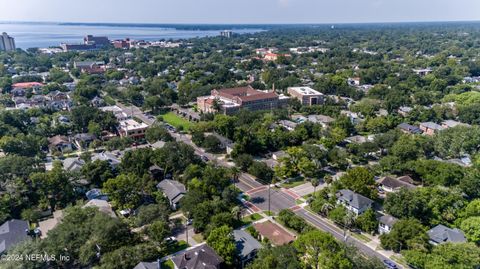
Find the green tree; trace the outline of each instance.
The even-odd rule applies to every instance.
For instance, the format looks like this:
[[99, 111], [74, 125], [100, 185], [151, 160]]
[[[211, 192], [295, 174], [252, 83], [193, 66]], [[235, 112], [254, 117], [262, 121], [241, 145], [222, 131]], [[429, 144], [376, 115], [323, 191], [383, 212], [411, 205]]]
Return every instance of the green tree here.
[[344, 250], [335, 239], [330, 234], [317, 230], [316, 230], [303, 234], [302, 233], [294, 243], [294, 245], [297, 250], [302, 256], [302, 260], [307, 267], [316, 268], [329, 268], [334, 269], [349, 268], [353, 268], [352, 263], [347, 258]]
[[414, 219], [402, 219], [395, 223], [390, 233], [386, 234], [382, 234], [380, 237], [382, 247], [388, 250], [392, 250], [396, 252], [407, 249], [427, 250], [429, 249], [428, 236], [426, 235], [425, 228], [418, 220]]
[[470, 217], [462, 221], [460, 225], [460, 229], [465, 233], [465, 235], [469, 242], [473, 242], [477, 244], [478, 245], [480, 245], [480, 216], [476, 216], [478, 217]]
[[358, 216], [356, 220], [356, 224], [364, 231], [370, 233], [375, 233], [378, 227], [378, 221], [374, 210], [370, 208], [362, 214]]
[[139, 184], [141, 184], [139, 177], [133, 174], [122, 174], [105, 182], [103, 186], [103, 191], [108, 195], [111, 202], [114, 207], [123, 209], [130, 208], [136, 208], [141, 200], [140, 188]]
[[207, 239], [207, 244], [214, 249], [219, 256], [223, 258], [225, 264], [231, 266], [235, 263], [236, 248], [235, 241], [233, 235], [233, 229], [225, 225], [215, 229], [213, 229]]
[[366, 168], [362, 167], [355, 167], [355, 168], [348, 170], [346, 174], [341, 177], [339, 181], [341, 185], [345, 188], [373, 199], [376, 199], [378, 195], [378, 190], [377, 192], [376, 184], [373, 173]]
[[289, 245], [283, 245], [285, 246], [273, 247], [267, 246], [259, 251], [256, 259], [249, 265], [248, 269], [262, 269], [266, 268], [273, 269], [298, 269], [303, 268], [297, 258], [297, 251], [293, 246]]

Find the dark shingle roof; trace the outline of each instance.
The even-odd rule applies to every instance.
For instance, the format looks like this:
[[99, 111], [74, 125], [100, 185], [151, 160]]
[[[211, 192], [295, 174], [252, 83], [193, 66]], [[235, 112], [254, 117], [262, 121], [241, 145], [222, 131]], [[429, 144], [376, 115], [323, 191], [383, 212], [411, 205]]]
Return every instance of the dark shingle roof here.
[[372, 204], [373, 202], [372, 200], [360, 194], [358, 194], [350, 190], [344, 189], [339, 191], [338, 191], [336, 195], [338, 199], [355, 208], [359, 209], [363, 208]]
[[431, 241], [438, 244], [450, 242], [453, 243], [462, 243], [467, 241], [462, 231], [458, 229], [452, 229], [440, 224], [439, 224], [427, 232], [428, 236], [429, 236]]
[[28, 230], [28, 224], [26, 221], [13, 219], [5, 222], [0, 227], [0, 254], [17, 244], [24, 240], [28, 239], [28, 234], [27, 236], [26, 230]]
[[263, 247], [262, 246], [255, 238], [254, 238], [248, 233], [243, 230], [234, 230], [233, 233], [236, 243], [237, 252], [238, 252], [241, 257], [246, 257], [251, 253]]
[[172, 257], [172, 261], [176, 266], [176, 268], [189, 269], [214, 269], [218, 268], [223, 261], [223, 259], [217, 255], [217, 253], [207, 245], [205, 244], [198, 247], [194, 248], [176, 256]]
[[406, 123], [402, 123], [397, 126], [397, 127], [405, 131], [409, 132], [413, 134], [421, 134], [422, 132], [422, 131], [419, 127], [415, 126]]
[[186, 189], [184, 185], [181, 183], [177, 181], [165, 179], [161, 181], [161, 182], [157, 184], [157, 188], [163, 191], [169, 200], [174, 203], [178, 202], [184, 195], [186, 193]]
[[387, 176], [380, 179], [379, 184], [380, 184], [386, 187], [394, 189], [398, 189], [404, 187], [410, 189], [415, 188], [415, 186], [406, 182], [402, 181], [398, 179]]
[[390, 215], [384, 215], [379, 218], [379, 222], [386, 225], [390, 227], [394, 227], [393, 226], [398, 220], [398, 219]]
[[137, 264], [133, 269], [156, 269], [161, 268], [158, 266], [158, 262], [141, 262]]

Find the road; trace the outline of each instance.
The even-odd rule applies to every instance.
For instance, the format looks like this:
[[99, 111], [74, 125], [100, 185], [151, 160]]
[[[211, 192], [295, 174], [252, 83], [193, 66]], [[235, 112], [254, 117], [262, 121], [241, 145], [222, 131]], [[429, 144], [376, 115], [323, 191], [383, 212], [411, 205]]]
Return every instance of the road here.
[[[281, 188], [270, 188], [255, 180], [255, 177], [247, 173], [242, 173], [239, 177], [239, 182], [234, 183], [240, 190], [249, 195], [250, 199], [246, 204], [251, 211], [256, 212], [270, 210], [278, 213], [280, 210], [290, 208], [299, 216], [317, 228], [331, 234], [340, 241], [344, 241], [349, 244], [354, 246], [366, 255], [379, 258], [380, 260], [389, 259], [381, 253], [371, 248], [364, 243], [351, 236], [347, 236], [346, 241], [341, 229], [325, 221], [321, 217], [306, 210], [296, 204], [296, 199], [300, 198], [296, 194], [288, 190]], [[188, 135], [170, 132], [177, 141], [185, 143], [193, 147], [197, 155], [206, 156], [209, 160], [214, 162], [218, 165], [225, 167], [230, 167], [233, 165], [227, 161], [207, 152], [193, 143]], [[130, 109], [133, 116], [137, 117], [150, 126], [155, 121], [147, 117], [138, 107], [132, 106], [128, 107], [120, 104], [117, 104], [123, 109]], [[401, 265], [397, 264], [398, 268], [403, 268]], [[269, 197], [270, 199], [270, 207], [269, 204]]]
[[[381, 260], [388, 259], [389, 258], [374, 250], [361, 241], [351, 236], [347, 236], [346, 241], [343, 232], [340, 228], [329, 223], [316, 214], [312, 214], [312, 213], [302, 208], [294, 210], [294, 213], [301, 217], [312, 225], [319, 229], [327, 232], [331, 234], [340, 241], [343, 241], [349, 245], [356, 247], [359, 250], [366, 255], [373, 257], [376, 257]], [[403, 268], [398, 263], [399, 268]]]

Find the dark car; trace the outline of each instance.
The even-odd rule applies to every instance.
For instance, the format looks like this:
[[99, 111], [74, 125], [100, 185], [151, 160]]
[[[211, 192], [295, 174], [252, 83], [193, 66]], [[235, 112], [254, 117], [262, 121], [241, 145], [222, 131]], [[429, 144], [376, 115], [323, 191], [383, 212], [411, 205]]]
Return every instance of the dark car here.
[[383, 261], [383, 262], [386, 267], [386, 268], [393, 269], [398, 269], [398, 266], [392, 261], [386, 259], [384, 260]]
[[202, 155], [201, 158], [202, 161], [207, 162], [209, 161], [209, 158], [206, 156]]

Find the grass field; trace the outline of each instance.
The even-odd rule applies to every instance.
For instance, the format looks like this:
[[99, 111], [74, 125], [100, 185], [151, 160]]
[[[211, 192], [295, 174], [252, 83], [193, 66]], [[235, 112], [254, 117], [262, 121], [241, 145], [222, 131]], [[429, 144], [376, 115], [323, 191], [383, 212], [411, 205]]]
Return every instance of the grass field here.
[[173, 112], [169, 112], [169, 113], [161, 115], [161, 116], [163, 119], [163, 121], [173, 126], [178, 129], [179, 127], [186, 131], [187, 131], [195, 124], [177, 115]]
[[161, 269], [174, 269], [175, 267], [172, 261], [171, 260], [167, 260], [167, 261], [162, 262], [161, 267]]
[[255, 221], [259, 220], [263, 218], [262, 215], [258, 214], [259, 213], [256, 213], [249, 215], [243, 218], [242, 217], [242, 221], [243, 225], [247, 225], [253, 223]]
[[198, 243], [201, 243], [205, 241], [202, 235], [203, 234], [196, 234], [191, 237]]
[[293, 188], [303, 184], [306, 182], [303, 178], [298, 178], [296, 179], [291, 179], [288, 183], [286, 182], [281, 184], [282, 187], [285, 188]]

